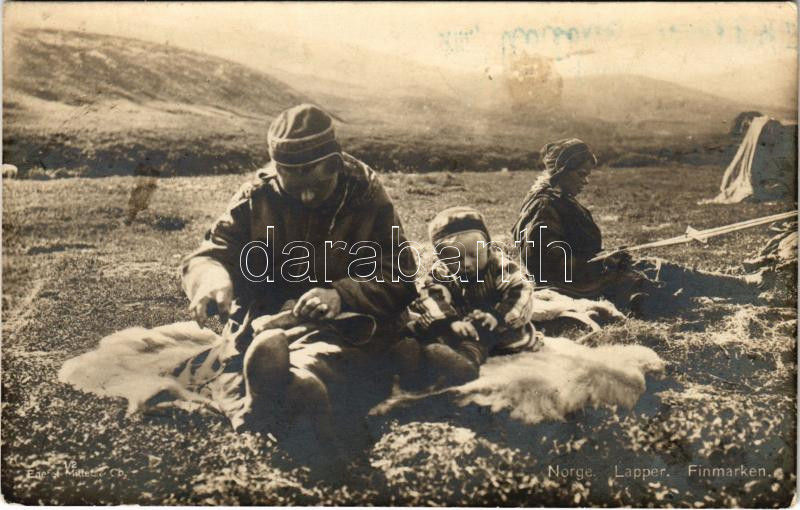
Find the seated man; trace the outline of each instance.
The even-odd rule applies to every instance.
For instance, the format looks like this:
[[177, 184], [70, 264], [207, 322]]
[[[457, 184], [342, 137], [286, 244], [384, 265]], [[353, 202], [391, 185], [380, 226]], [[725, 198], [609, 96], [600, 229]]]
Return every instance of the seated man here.
[[[340, 149], [331, 117], [317, 107], [301, 104], [278, 115], [269, 128], [268, 140], [271, 162], [235, 194], [226, 211], [211, 227], [200, 247], [182, 262], [183, 284], [194, 318], [202, 324], [210, 310], [216, 309], [227, 321], [224, 337], [232, 340], [224, 348], [212, 349], [186, 367], [225, 373], [231, 377], [188, 375], [188, 379], [226, 381], [210, 393], [227, 403], [223, 407], [236, 426], [269, 431], [280, 413], [278, 407], [304, 408], [322, 416], [330, 413], [332, 384], [359, 377], [358, 371], [372, 369], [374, 356], [385, 351], [394, 336], [401, 313], [416, 295], [413, 280], [417, 265], [409, 250], [399, 251], [397, 245], [406, 242], [399, 217], [373, 169]], [[291, 299], [295, 323], [323, 321], [345, 311], [367, 314], [379, 320], [380, 328], [370, 345], [354, 346], [346, 339], [317, 334], [309, 348], [296, 356], [304, 360], [301, 368], [290, 354], [286, 336], [273, 328], [253, 338], [251, 319], [278, 312]], [[349, 275], [350, 263], [365, 257], [355, 244], [368, 241], [375, 252], [374, 275]], [[320, 349], [321, 341], [331, 345]]]

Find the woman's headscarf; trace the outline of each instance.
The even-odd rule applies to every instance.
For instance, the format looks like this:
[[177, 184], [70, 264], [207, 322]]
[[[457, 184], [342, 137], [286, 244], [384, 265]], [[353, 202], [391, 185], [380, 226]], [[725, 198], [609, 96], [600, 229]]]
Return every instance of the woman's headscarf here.
[[516, 224], [511, 230], [515, 240], [520, 240], [520, 233], [529, 220], [531, 207], [539, 194], [546, 189], [551, 189], [556, 179], [565, 172], [575, 170], [588, 160], [597, 165], [597, 159], [586, 143], [576, 138], [570, 138], [548, 143], [540, 150], [540, 157], [545, 171], [534, 183], [524, 198]]
[[540, 151], [542, 161], [545, 171], [551, 179], [556, 178], [564, 172], [576, 169], [587, 161], [591, 161], [593, 165], [597, 165], [597, 159], [586, 143], [576, 138], [558, 140], [547, 144]]

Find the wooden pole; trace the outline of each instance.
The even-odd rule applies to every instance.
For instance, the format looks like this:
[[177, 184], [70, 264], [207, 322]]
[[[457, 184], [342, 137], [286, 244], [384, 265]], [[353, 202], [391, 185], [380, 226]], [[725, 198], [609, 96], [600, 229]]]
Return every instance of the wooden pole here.
[[723, 226], [700, 231], [696, 230], [689, 226], [686, 234], [666, 239], [638, 245], [630, 247], [622, 247], [608, 252], [602, 253], [588, 261], [591, 262], [602, 260], [612, 255], [622, 252], [633, 252], [645, 249], [680, 244], [687, 243], [694, 240], [702, 242], [706, 242], [709, 238], [765, 224], [797, 217], [799, 211], [795, 210], [740, 222]]

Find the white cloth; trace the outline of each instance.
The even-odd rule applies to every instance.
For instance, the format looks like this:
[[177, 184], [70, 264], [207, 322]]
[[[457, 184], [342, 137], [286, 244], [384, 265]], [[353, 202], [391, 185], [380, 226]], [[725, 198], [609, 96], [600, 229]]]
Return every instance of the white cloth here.
[[720, 203], [724, 204], [737, 203], [749, 198], [756, 200], [774, 200], [787, 196], [794, 197], [794, 153], [796, 146], [786, 132], [787, 127], [765, 115], [753, 119], [733, 159], [726, 169], [721, 182], [720, 192], [714, 199], [702, 201], [701, 203]]

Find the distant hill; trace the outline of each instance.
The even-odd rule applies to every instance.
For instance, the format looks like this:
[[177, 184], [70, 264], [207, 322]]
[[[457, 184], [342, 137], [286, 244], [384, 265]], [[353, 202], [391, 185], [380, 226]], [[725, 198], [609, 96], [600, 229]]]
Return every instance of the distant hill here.
[[132, 39], [70, 31], [25, 30], [6, 35], [6, 71], [4, 75], [4, 160], [18, 165], [21, 171], [64, 168], [88, 175], [129, 174], [148, 167], [170, 174], [214, 173], [256, 168], [266, 160], [264, 141], [269, 120], [281, 110], [309, 99], [277, 79], [230, 61], [172, 47]]
[[597, 75], [565, 80], [562, 98], [562, 106], [574, 109], [577, 115], [601, 118], [611, 122], [658, 122], [706, 125], [710, 122], [719, 121], [726, 122], [741, 109], [741, 105], [719, 97], [665, 81], [641, 76], [613, 74], [615, 75]]
[[796, 60], [790, 60], [774, 59], [747, 65], [747, 73], [740, 73], [728, 72], [707, 74], [695, 77], [699, 89], [725, 97], [736, 97], [763, 110], [773, 110], [775, 116], [796, 118], [798, 94], [797, 70], [798, 64]]
[[[741, 103], [729, 98], [662, 80], [629, 74], [597, 75], [563, 78], [560, 99], [522, 109], [510, 98], [507, 73], [469, 72], [434, 68], [399, 58], [395, 59], [362, 49], [345, 51], [333, 45], [327, 48], [309, 44], [306, 49], [315, 63], [311, 65], [299, 60], [292, 64], [292, 71], [287, 71], [277, 62], [274, 71], [282, 80], [335, 108], [339, 107], [345, 117], [357, 119], [365, 116], [355, 112], [375, 106], [386, 112], [402, 111], [404, 116], [418, 115], [423, 124], [431, 120], [441, 123], [453, 120], [462, 126], [489, 124], [504, 130], [503, 136], [525, 133], [538, 139], [538, 132], [583, 129], [587, 124], [598, 123], [605, 129], [613, 123], [613, 130], [622, 137], [719, 133], [726, 131], [735, 116], [742, 111], [755, 108], [779, 116], [787, 114], [787, 109], [757, 102]], [[324, 78], [320, 78], [317, 69], [326, 60], [336, 64], [325, 67]], [[365, 117], [382, 120], [386, 113], [376, 112]], [[344, 90], [353, 92], [352, 96], [343, 95]]]
[[663, 81], [626, 74], [561, 79], [560, 98], [521, 105], [511, 99], [507, 77], [436, 69], [362, 49], [329, 49], [317, 44], [269, 48], [257, 62], [264, 72], [217, 57], [136, 39], [71, 31], [29, 29], [5, 33], [4, 113], [3, 158], [27, 173], [65, 169], [80, 175], [130, 174], [146, 168], [168, 174], [193, 174], [253, 170], [267, 161], [265, 142], [267, 126], [276, 113], [299, 102], [313, 102], [329, 110], [340, 121], [339, 130], [347, 148], [380, 169], [439, 170], [529, 168], [536, 165], [538, 148], [550, 140], [575, 135], [592, 144], [604, 162], [632, 152], [674, 155], [702, 152], [708, 145], [718, 152], [734, 117], [749, 106]]
[[79, 32], [66, 32], [46, 30], [28, 30], [12, 35], [8, 55], [5, 88], [15, 93], [26, 94], [40, 99], [78, 106], [123, 100], [142, 105], [174, 103], [249, 117], [271, 116], [302, 99], [302, 95], [283, 83], [265, 74], [225, 60], [168, 46], [130, 39]]

